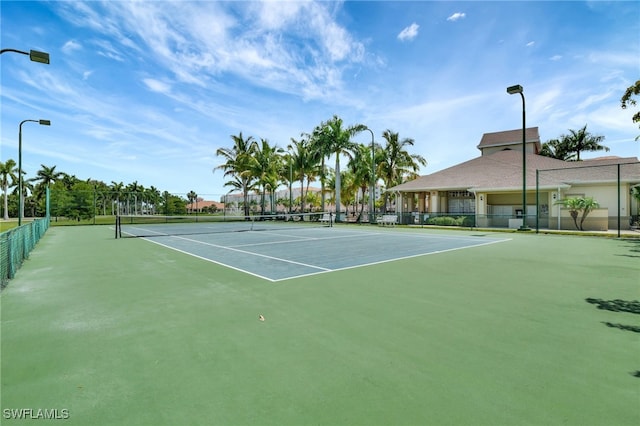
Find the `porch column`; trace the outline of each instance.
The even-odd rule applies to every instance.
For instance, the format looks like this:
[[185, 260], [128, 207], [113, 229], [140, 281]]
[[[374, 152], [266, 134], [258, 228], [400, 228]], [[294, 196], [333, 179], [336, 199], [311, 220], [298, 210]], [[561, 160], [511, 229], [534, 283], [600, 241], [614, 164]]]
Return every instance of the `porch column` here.
[[415, 193], [409, 193], [409, 197], [407, 199], [407, 212], [409, 213], [413, 212], [414, 207], [414, 203]]
[[420, 213], [424, 213], [425, 211], [425, 200], [426, 194], [425, 192], [421, 192], [419, 193], [418, 204], [418, 210]]
[[432, 213], [438, 213], [439, 211], [439, 201], [438, 192], [436, 191], [431, 191], [430, 195], [429, 212]]

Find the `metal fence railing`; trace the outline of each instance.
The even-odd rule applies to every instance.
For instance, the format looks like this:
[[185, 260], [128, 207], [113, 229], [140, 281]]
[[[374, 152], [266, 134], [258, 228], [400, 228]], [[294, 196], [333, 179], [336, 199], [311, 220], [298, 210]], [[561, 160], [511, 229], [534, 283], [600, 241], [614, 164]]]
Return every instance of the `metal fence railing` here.
[[10, 279], [12, 279], [17, 271], [49, 227], [49, 218], [44, 217], [4, 232], [0, 233], [0, 288], [4, 288]]

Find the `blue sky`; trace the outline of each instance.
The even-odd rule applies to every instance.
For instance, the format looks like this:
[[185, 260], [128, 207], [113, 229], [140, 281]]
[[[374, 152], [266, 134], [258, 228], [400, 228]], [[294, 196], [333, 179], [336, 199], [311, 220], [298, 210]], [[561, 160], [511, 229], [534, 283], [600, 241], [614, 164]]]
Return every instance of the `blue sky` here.
[[[209, 200], [227, 192], [221, 172], [211, 172], [222, 160], [214, 155], [218, 147], [231, 147], [231, 134], [264, 138], [282, 147], [336, 113], [348, 124], [362, 123], [372, 128], [379, 142], [385, 128], [416, 141], [412, 152], [424, 156], [429, 164], [420, 171], [426, 175], [480, 155], [476, 147], [483, 133], [521, 128], [521, 97], [506, 94], [506, 87], [517, 83], [524, 87], [528, 126], [539, 126], [542, 142], [586, 125], [592, 134], [604, 135], [611, 156], [640, 156], [640, 142], [633, 141], [640, 131], [631, 119], [634, 111], [620, 109], [620, 97], [640, 76], [640, 8], [637, 1], [462, 2], [446, 1], [269, 2], [61, 1], [37, 2], [1, 1], [1, 48], [42, 50], [51, 54], [51, 65], [31, 63], [26, 56], [6, 52], [1, 58], [1, 160], [17, 159], [18, 125], [23, 119], [50, 119], [50, 128], [27, 122], [23, 127], [23, 168], [31, 178], [43, 164], [84, 179], [137, 183], [176, 193], [195, 191]], [[369, 144], [372, 136], [366, 131], [355, 139]]]

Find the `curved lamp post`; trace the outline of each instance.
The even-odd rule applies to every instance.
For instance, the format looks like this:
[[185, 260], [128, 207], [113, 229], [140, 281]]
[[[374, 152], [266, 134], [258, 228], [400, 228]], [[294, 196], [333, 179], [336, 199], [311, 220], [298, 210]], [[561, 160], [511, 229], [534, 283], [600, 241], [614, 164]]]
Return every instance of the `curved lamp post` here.
[[8, 48], [10, 49], [4, 49], [0, 50], [0, 54], [7, 52], [17, 53], [29, 56], [31, 61], [40, 63], [49, 64], [50, 62], [49, 55], [48, 53], [34, 50], [30, 50], [29, 52]]
[[520, 94], [522, 99], [522, 160], [523, 176], [522, 199], [522, 224], [519, 230], [522, 231], [526, 231], [530, 230], [527, 226], [526, 220], [527, 216], [526, 205], [526, 123], [525, 102], [525, 98], [523, 92], [523, 87], [520, 85], [515, 85], [507, 88], [507, 94]]
[[18, 217], [18, 226], [22, 225], [23, 207], [23, 200], [22, 189], [23, 185], [22, 168], [22, 125], [27, 122], [34, 122], [38, 123], [42, 125], [50, 126], [50, 120], [42, 120], [44, 119], [37, 120], [27, 119], [20, 122], [19, 127], [19, 136], [18, 159], [18, 177], [19, 181], [18, 186], [19, 208]]

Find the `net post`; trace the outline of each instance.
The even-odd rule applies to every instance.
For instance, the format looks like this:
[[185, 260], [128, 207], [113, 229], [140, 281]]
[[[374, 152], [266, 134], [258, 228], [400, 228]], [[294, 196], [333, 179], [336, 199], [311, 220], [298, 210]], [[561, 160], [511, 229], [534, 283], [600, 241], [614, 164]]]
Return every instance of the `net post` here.
[[115, 238], [117, 239], [119, 238], [120, 222], [120, 215], [116, 215], [115, 230]]

